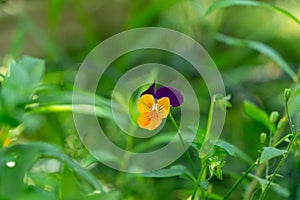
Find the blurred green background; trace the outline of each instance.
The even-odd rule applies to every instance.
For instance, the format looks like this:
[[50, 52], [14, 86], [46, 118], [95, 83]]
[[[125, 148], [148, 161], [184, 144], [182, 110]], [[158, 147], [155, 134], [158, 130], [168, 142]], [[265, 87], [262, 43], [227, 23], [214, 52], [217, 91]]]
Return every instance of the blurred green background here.
[[[258, 156], [260, 147], [259, 136], [262, 131], [269, 131], [263, 126], [246, 116], [243, 111], [243, 100], [249, 100], [268, 113], [278, 111], [282, 117], [284, 113], [283, 90], [287, 87], [292, 87], [293, 81], [274, 60], [264, 54], [245, 45], [228, 45], [229, 40], [220, 37], [219, 33], [236, 38], [260, 42], [275, 49], [296, 74], [299, 68], [300, 58], [300, 25], [285, 15], [268, 8], [253, 6], [234, 6], [217, 9], [208, 15], [204, 14], [212, 4], [212, 0], [120, 0], [102, 1], [92, 0], [88, 1], [80, 0], [0, 0], [0, 60], [4, 60], [6, 55], [10, 55], [17, 59], [25, 54], [46, 60], [46, 69], [43, 83], [53, 85], [55, 93], [52, 99], [55, 103], [55, 95], [71, 92], [76, 73], [81, 63], [91, 50], [102, 41], [119, 32], [134, 28], [151, 26], [168, 28], [179, 31], [193, 38], [203, 46], [213, 59], [221, 73], [228, 93], [232, 96], [232, 107], [227, 112], [226, 122], [221, 138], [241, 149], [254, 160]], [[117, 192], [108, 197], [98, 197], [110, 199], [187, 199], [193, 187], [188, 181], [178, 178], [152, 179], [118, 172], [92, 160], [77, 136], [71, 112], [53, 112], [35, 116], [29, 125], [18, 139], [20, 142], [42, 141], [59, 146], [62, 151], [90, 170], [107, 188]], [[57, 195], [64, 199], [77, 199], [72, 193], [82, 186], [76, 175], [64, 170], [62, 179], [56, 170], [53, 174], [49, 168], [43, 169], [36, 169], [40, 176], [31, 182], [44, 182], [37, 184], [45, 190], [58, 194], [57, 188], [67, 187], [65, 196]], [[146, 62], [177, 63], [178, 70], [188, 78], [196, 91], [200, 101], [201, 113], [201, 126], [204, 130], [209, 108], [208, 94], [204, 81], [188, 66], [180, 66], [180, 61], [165, 59], [161, 53], [150, 52], [152, 56], [141, 61]], [[267, 199], [300, 199], [300, 193], [300, 166], [299, 157], [290, 156], [281, 172], [284, 177], [279, 183], [290, 191], [289, 197], [282, 197], [271, 191]], [[247, 168], [248, 164], [235, 157], [231, 157], [226, 160], [223, 181], [212, 178], [213, 190], [218, 194], [224, 194], [234, 182], [233, 177], [237, 176]], [[124, 60], [106, 72], [101, 85], [104, 89], [100, 93], [105, 99], [110, 97], [113, 86], [121, 75], [134, 65]], [[300, 20], [300, 0], [266, 0], [261, 2], [270, 3], [286, 10]], [[299, 111], [299, 97], [295, 97], [292, 111], [295, 117]], [[246, 185], [234, 192], [232, 199], [241, 199]], [[111, 121], [107, 126], [110, 132], [118, 131]], [[47, 160], [39, 166], [58, 166]], [[176, 163], [185, 163], [184, 155]], [[87, 193], [84, 187], [81, 194]]]

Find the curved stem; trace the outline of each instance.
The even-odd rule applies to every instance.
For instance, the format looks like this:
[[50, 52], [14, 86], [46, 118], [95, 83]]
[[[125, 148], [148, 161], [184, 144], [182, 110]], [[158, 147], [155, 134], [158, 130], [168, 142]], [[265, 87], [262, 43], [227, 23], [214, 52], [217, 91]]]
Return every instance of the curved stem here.
[[180, 141], [182, 145], [185, 150], [185, 156], [188, 162], [192, 169], [193, 174], [196, 178], [197, 176], [197, 172], [193, 162], [190, 154], [186, 148], [185, 144], [178, 126], [176, 122], [171, 113], [171, 111], [169, 114], [170, 118], [178, 133]]

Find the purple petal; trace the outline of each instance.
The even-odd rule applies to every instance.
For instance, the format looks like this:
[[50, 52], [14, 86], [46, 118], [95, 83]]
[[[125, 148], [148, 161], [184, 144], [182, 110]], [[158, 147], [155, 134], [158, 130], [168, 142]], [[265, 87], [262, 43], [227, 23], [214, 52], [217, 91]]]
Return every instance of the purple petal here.
[[155, 96], [155, 91], [154, 91], [156, 83], [155, 84], [155, 80], [152, 85], [139, 96], [141, 96], [145, 94], [150, 94], [154, 96]]
[[158, 99], [162, 98], [163, 97], [168, 97], [170, 99], [170, 103], [172, 107], [176, 107], [181, 105], [182, 104], [184, 100], [183, 96], [180, 91], [174, 88], [170, 87], [160, 87], [155, 93], [155, 98]]

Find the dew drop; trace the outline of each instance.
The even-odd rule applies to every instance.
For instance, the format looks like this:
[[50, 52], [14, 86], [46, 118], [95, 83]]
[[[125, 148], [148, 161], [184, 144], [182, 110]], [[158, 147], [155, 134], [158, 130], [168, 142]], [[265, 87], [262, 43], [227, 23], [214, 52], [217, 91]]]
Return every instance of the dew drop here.
[[16, 164], [15, 161], [8, 161], [10, 162], [6, 162], [6, 166], [10, 168], [13, 168], [15, 165]]

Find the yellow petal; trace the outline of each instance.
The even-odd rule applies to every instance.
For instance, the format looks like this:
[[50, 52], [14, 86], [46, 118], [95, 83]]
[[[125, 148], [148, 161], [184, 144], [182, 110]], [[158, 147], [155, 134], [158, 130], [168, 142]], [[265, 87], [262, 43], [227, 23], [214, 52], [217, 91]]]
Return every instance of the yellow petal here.
[[139, 113], [144, 114], [142, 113], [149, 112], [150, 112], [155, 102], [154, 103], [154, 98], [153, 96], [149, 94], [144, 94], [146, 95], [141, 96], [138, 102], [138, 109]]
[[146, 112], [139, 116], [138, 121], [138, 125], [142, 128], [149, 130], [153, 130], [159, 126], [161, 124], [162, 120], [159, 116], [158, 112], [154, 110], [150, 112]]
[[164, 97], [160, 99], [157, 102], [158, 116], [161, 118], [166, 118], [170, 111], [170, 101], [168, 97]]

